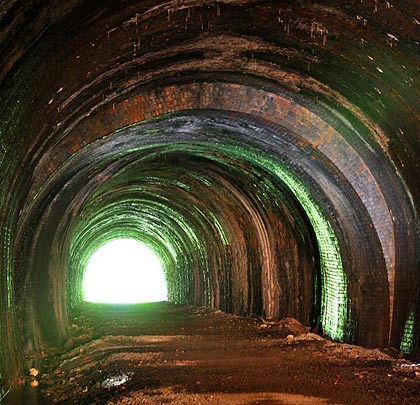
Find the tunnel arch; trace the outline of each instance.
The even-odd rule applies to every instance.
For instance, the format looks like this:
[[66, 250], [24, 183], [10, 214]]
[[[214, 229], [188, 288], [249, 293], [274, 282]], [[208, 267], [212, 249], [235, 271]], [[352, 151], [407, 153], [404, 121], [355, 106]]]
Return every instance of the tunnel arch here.
[[[242, 159], [267, 169], [289, 188], [307, 212], [318, 240], [323, 269], [323, 301], [320, 315], [325, 332], [337, 339], [351, 341], [359, 339], [371, 340], [380, 339], [385, 340], [387, 335], [387, 323], [386, 314], [389, 310], [385, 300], [380, 312], [378, 299], [369, 295], [373, 287], [378, 291], [387, 289], [385, 265], [380, 259], [380, 245], [367, 214], [363, 212], [362, 204], [358, 208], [360, 212], [351, 215], [364, 215], [356, 223], [357, 228], [346, 220], [349, 211], [354, 210], [355, 198], [350, 187], [348, 201], [344, 200], [344, 180], [328, 166], [328, 162], [324, 160], [325, 168], [320, 164], [323, 160], [320, 156], [316, 162], [300, 151], [298, 159], [293, 154], [299, 144], [294, 137], [283, 130], [281, 137], [272, 130], [248, 124], [237, 115], [234, 119], [221, 117], [219, 112], [206, 111], [187, 116], [173, 116], [144, 124], [144, 128], [131, 126], [99, 141], [99, 145], [95, 145], [95, 153], [102, 158], [104, 170], [110, 175], [109, 167], [130, 167], [130, 160], [135, 168], [137, 158], [142, 167], [147, 167], [147, 152], [150, 144], [165, 156], [178, 150], [204, 156], [218, 162], [223, 162], [226, 155]], [[85, 170], [95, 172], [90, 184], [99, 184], [96, 178], [104, 176], [95, 157], [95, 164], [86, 164], [93, 150], [88, 145], [63, 166], [62, 171], [70, 170], [74, 173], [69, 177], [79, 178], [78, 182], [86, 185], [86, 179], [80, 175]], [[377, 251], [371, 262], [358, 263], [353, 257], [360, 255], [361, 249], [365, 249], [367, 258]], [[284, 167], [286, 163], [294, 166], [294, 171], [299, 174], [301, 179], [311, 173], [304, 187], [299, 179]], [[352, 246], [352, 234], [365, 234], [371, 232], [370, 236]], [[170, 144], [161, 143], [164, 138], [176, 130], [178, 138]], [[347, 275], [337, 273], [337, 266], [341, 266], [342, 254]], [[312, 199], [321, 192], [317, 188], [322, 188], [322, 193], [318, 197], [323, 208], [316, 207]], [[368, 326], [376, 315], [376, 337]], [[285, 160], [280, 163], [274, 158], [269, 158], [270, 148], [276, 151], [276, 157]], [[328, 261], [338, 260], [338, 262], [328, 271]], [[180, 228], [190, 229], [190, 237], [195, 233], [184, 222]], [[183, 302], [185, 297], [171, 297], [174, 301]], [[252, 138], [256, 145], [242, 146]], [[323, 212], [329, 212], [331, 223], [327, 222]], [[81, 193], [85, 199], [90, 193], [82, 189]], [[214, 305], [211, 301], [200, 301], [199, 304]], [[262, 156], [260, 151], [261, 143], [266, 147]], [[239, 313], [249, 313], [245, 306]], [[123, 201], [123, 197], [115, 196], [116, 201]], [[109, 218], [109, 212], [105, 204], [104, 211]], [[335, 239], [334, 232], [340, 233], [339, 239]], [[75, 216], [85, 217], [83, 211]], [[115, 195], [112, 189], [105, 194]], [[101, 200], [105, 197], [101, 193], [97, 200]], [[235, 141], [230, 147], [228, 139]], [[44, 194], [51, 195], [47, 187]], [[314, 187], [309, 191], [305, 191], [305, 187]], [[95, 212], [100, 215], [101, 211], [96, 207]], [[93, 229], [92, 223], [85, 228]], [[111, 223], [112, 233], [116, 226]], [[104, 231], [100, 228], [99, 234], [104, 235]], [[127, 219], [126, 214], [122, 214], [123, 220]], [[197, 241], [199, 251], [203, 249]], [[319, 177], [315, 183], [313, 176]], [[339, 186], [340, 192], [333, 190]], [[338, 221], [334, 216], [342, 217]], [[172, 217], [177, 214], [173, 210]], [[364, 228], [359, 228], [365, 222]], [[349, 225], [351, 230], [345, 230]]]
[[[348, 306], [340, 309], [346, 318], [344, 334], [330, 336], [363, 344], [400, 347], [401, 341], [408, 338], [413, 356], [419, 353], [419, 262], [418, 242], [419, 238], [417, 173], [419, 148], [417, 94], [418, 28], [411, 17], [417, 8], [410, 0], [387, 9], [385, 2], [354, 1], [342, 6], [264, 1], [196, 1], [188, 3], [151, 2], [70, 2], [57, 4], [33, 0], [23, 8], [21, 0], [2, 5], [1, 51], [6, 57], [0, 65], [0, 100], [5, 109], [0, 125], [1, 205], [1, 291], [2, 370], [11, 382], [43, 348], [66, 339], [68, 332], [67, 311], [76, 305], [77, 268], [82, 260], [79, 249], [85, 238], [97, 238], [84, 228], [83, 214], [87, 222], [100, 218], [101, 199], [114, 174], [122, 171], [123, 162], [141, 168], [142, 162], [163, 167], [165, 155], [182, 168], [179, 158], [192, 156], [210, 170], [230, 167], [239, 178], [241, 164], [248, 168], [250, 180], [269, 178], [262, 190], [279, 189], [286, 202], [277, 210], [290, 234], [299, 239], [286, 217], [290, 206], [306, 230], [302, 240], [313, 241], [310, 251], [301, 250], [307, 269], [316, 255], [316, 243], [293, 181], [304, 187], [304, 196], [314, 200], [336, 235], [348, 285]], [[188, 254], [191, 239], [182, 227], [171, 221], [178, 234], [172, 245], [154, 229], [148, 242], [161, 251], [169, 271], [179, 265], [193, 268], [201, 264], [198, 255]], [[223, 293], [206, 293], [203, 302], [231, 311], [263, 313], [265, 303], [273, 299], [260, 284], [239, 309], [223, 297], [233, 293], [229, 272], [214, 279], [209, 291], [226, 284]], [[212, 209], [202, 210], [197, 223], [218, 241], [205, 268], [209, 275], [212, 265], [223, 263], [223, 226]], [[256, 195], [269, 206], [273, 204], [249, 189], [244, 201], [265, 229], [266, 246], [273, 245], [274, 226]], [[179, 289], [174, 301], [189, 302], [209, 285], [207, 276], [193, 281], [189, 273], [172, 281]], [[135, 206], [112, 232], [127, 231], [142, 237], [151, 229], [133, 220], [141, 210]], [[134, 200], [150, 203], [153, 193], [126, 187], [124, 192], [114, 194], [127, 203], [114, 205], [122, 214]], [[238, 144], [217, 149], [211, 131], [243, 140], [248, 149], [244, 156], [237, 155]], [[237, 192], [233, 180], [215, 182], [232, 196]], [[170, 197], [155, 202], [149, 218], [154, 219]], [[227, 264], [244, 253], [239, 246], [226, 252]], [[187, 120], [195, 123], [203, 138], [200, 144], [190, 143], [195, 135]], [[156, 148], [138, 146], [140, 129], [143, 139], [152, 138]], [[212, 244], [193, 241], [197, 251], [205, 252]], [[171, 184], [172, 192], [199, 181], [191, 177], [188, 184]], [[190, 214], [180, 203], [170, 213]], [[72, 271], [68, 280], [63, 271], [70, 262]], [[51, 292], [42, 297], [37, 291], [48, 286]], [[267, 142], [255, 135], [270, 132]], [[263, 253], [252, 265], [262, 266]], [[157, 181], [154, 190], [159, 194], [163, 185]], [[355, 80], [344, 80], [344, 71]], [[165, 131], [163, 122], [174, 126]], [[376, 328], [367, 328], [369, 318]]]

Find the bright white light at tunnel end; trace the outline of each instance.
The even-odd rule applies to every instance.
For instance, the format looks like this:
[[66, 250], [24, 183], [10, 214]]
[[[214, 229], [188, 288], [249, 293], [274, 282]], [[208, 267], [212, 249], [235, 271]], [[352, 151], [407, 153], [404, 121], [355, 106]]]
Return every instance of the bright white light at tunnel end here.
[[117, 239], [105, 244], [95, 251], [89, 260], [84, 274], [83, 285], [83, 292], [84, 300], [88, 302], [118, 304], [128, 304], [167, 301], [167, 287], [163, 269], [159, 258], [150, 248], [134, 239]]

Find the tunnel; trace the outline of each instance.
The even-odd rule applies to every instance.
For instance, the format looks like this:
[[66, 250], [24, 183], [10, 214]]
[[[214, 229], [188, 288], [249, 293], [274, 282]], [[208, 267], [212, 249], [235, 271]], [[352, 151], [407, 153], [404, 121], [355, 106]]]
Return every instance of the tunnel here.
[[291, 317], [333, 340], [367, 347], [394, 348], [412, 359], [420, 359], [420, 268], [419, 225], [420, 193], [419, 82], [420, 10], [417, 0], [288, 1], [248, 0], [102, 0], [5, 0], [0, 3], [0, 202], [1, 206], [0, 269], [0, 385], [3, 396], [47, 351], [61, 349], [71, 334], [71, 314], [84, 301], [83, 282], [87, 263], [97, 248], [120, 238], [131, 238], [150, 248], [160, 258], [167, 285], [168, 301], [172, 304], [212, 308], [234, 315], [272, 320]]

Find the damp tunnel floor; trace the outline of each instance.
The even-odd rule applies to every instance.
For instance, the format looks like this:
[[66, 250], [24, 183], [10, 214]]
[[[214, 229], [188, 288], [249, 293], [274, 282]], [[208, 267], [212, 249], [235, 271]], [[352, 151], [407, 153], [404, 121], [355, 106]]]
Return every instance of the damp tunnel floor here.
[[307, 328], [295, 321], [268, 321], [261, 318], [234, 316], [221, 311], [203, 307], [175, 305], [167, 302], [144, 304], [122, 305], [83, 303], [75, 309], [70, 319], [72, 334], [61, 350], [44, 354], [39, 376], [27, 377], [26, 386], [35, 381], [39, 382], [38, 390], [55, 403], [100, 404], [162, 404], [166, 403], [183, 404], [319, 404], [416, 403], [420, 390], [420, 380], [416, 375], [416, 366], [405, 360], [394, 358], [390, 353], [335, 342], [307, 332]]

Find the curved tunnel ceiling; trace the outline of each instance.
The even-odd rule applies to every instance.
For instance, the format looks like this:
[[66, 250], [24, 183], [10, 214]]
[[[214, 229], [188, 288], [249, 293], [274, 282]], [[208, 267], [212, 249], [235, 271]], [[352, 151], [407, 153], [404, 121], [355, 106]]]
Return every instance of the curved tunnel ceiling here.
[[9, 382], [25, 368], [25, 359], [64, 341], [68, 332], [67, 314], [80, 302], [84, 267], [91, 253], [103, 243], [124, 235], [137, 238], [155, 249], [164, 263], [170, 299], [178, 303], [213, 306], [232, 313], [277, 317], [292, 316], [308, 324], [317, 325], [331, 338], [368, 345], [401, 347], [416, 356], [419, 349], [419, 249], [419, 188], [416, 174], [419, 167], [418, 107], [419, 81], [419, 9], [415, 1], [324, 2], [216, 1], [160, 2], [156, 1], [80, 2], [47, 2], [35, 1], [7, 1], [0, 5], [1, 31], [0, 101], [4, 112], [0, 123], [1, 205], [2, 209], [1, 300], [2, 376]]

